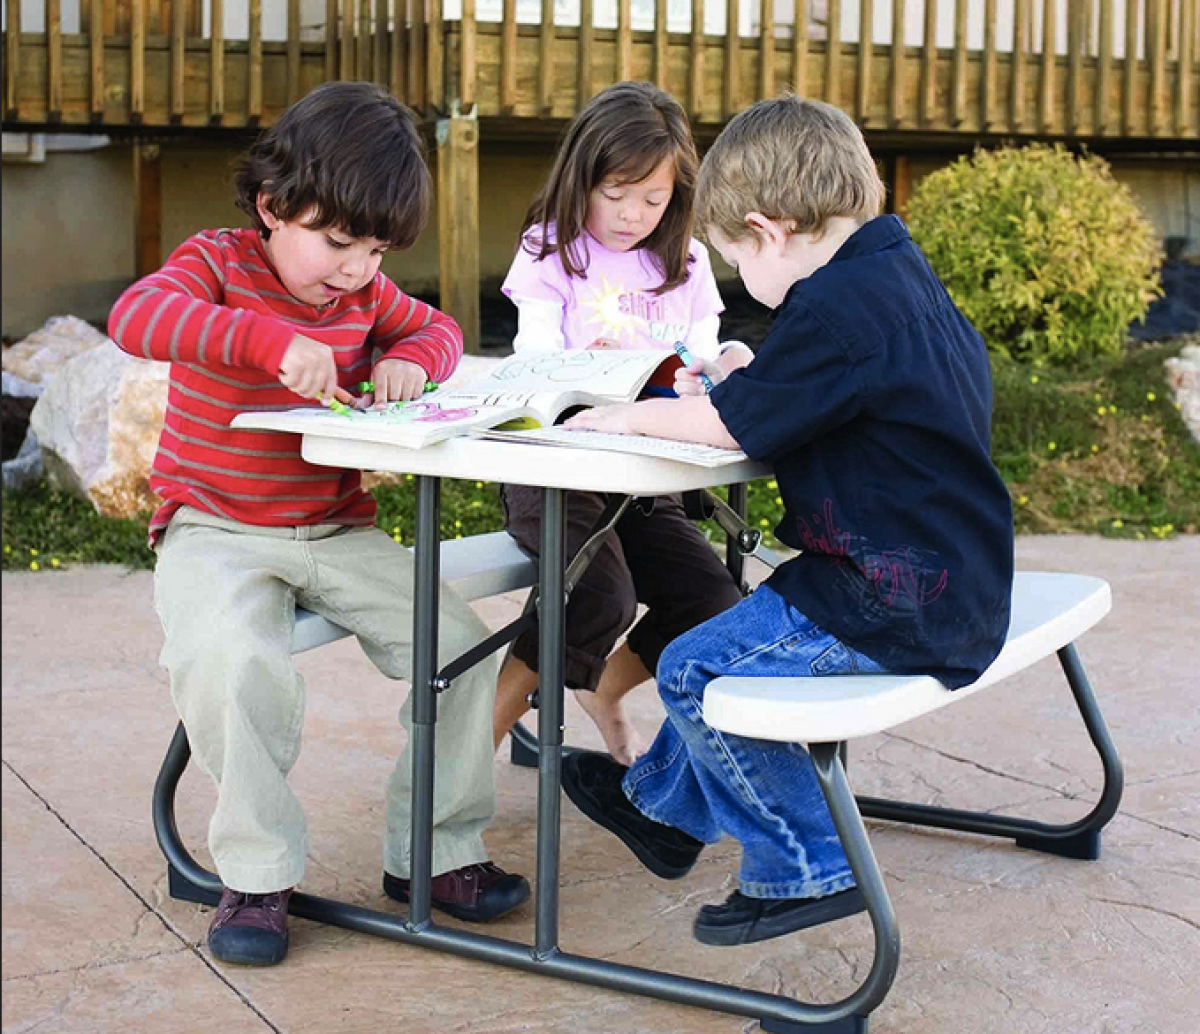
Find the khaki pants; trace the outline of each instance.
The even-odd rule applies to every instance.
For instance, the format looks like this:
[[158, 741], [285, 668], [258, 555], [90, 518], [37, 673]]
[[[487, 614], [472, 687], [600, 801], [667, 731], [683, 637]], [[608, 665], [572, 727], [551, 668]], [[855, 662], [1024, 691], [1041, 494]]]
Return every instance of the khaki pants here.
[[[160, 658], [170, 675], [171, 691], [199, 766], [215, 779], [219, 795], [209, 831], [209, 847], [224, 885], [245, 893], [266, 893], [294, 886], [302, 879], [307, 853], [307, 827], [303, 812], [286, 779], [299, 754], [304, 715], [305, 684], [292, 665], [290, 647], [296, 604], [352, 630], [370, 661], [390, 679], [411, 677], [414, 563], [411, 554], [378, 529], [328, 525], [274, 528], [247, 525], [184, 508], [177, 512], [158, 547], [154, 601], [167, 638]], [[493, 656], [461, 677], [438, 700], [432, 871], [434, 875], [488, 859], [481, 835], [494, 815], [492, 719], [498, 659]], [[384, 867], [395, 876], [407, 877], [410, 871], [411, 749], [404, 750], [387, 783]], [[466, 602], [443, 585], [439, 618], [439, 658], [444, 662], [479, 642], [488, 631]], [[411, 738], [411, 702], [406, 700], [399, 718]]]

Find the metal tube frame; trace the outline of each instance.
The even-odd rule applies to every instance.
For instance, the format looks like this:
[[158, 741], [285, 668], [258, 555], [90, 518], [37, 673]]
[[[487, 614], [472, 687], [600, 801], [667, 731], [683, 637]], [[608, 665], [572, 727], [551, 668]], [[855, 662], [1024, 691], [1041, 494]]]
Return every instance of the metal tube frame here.
[[[438, 926], [430, 916], [434, 745], [437, 692], [447, 689], [436, 676], [439, 551], [440, 478], [421, 476], [417, 480], [416, 573], [414, 627], [414, 764], [411, 899], [408, 918], [297, 892], [290, 900], [289, 912], [302, 918], [566, 980], [761, 1020], [765, 1032], [817, 1031], [826, 1034], [866, 1034], [869, 1015], [887, 996], [899, 964], [900, 938], [894, 912], [862, 821], [862, 815], [1015, 838], [1019, 845], [1073, 857], [1098, 857], [1100, 828], [1115, 814], [1122, 791], [1122, 768], [1073, 644], [1059, 651], [1060, 660], [1104, 768], [1105, 785], [1098, 804], [1085, 818], [1065, 826], [853, 796], [846, 774], [843, 743], [810, 744], [815, 771], [858, 886], [862, 889], [874, 935], [874, 957], [867, 975], [853, 992], [835, 1003], [814, 1004], [734, 986], [562, 952], [557, 945], [564, 689], [562, 675], [565, 634], [565, 492], [545, 487], [540, 574], [539, 688], [537, 878], [534, 945]], [[191, 752], [182, 723], [178, 725], [155, 786], [153, 808], [154, 831], [168, 863], [169, 893], [179, 899], [215, 905], [223, 888], [218, 877], [198, 864], [182, 843], [175, 820], [174, 797]]]

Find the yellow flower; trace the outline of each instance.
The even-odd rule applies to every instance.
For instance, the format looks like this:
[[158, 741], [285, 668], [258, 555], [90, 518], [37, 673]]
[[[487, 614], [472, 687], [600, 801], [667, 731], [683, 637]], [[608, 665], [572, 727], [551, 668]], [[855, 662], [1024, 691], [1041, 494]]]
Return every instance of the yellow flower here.
[[483, 482], [481, 481], [476, 481], [475, 486], [477, 489], [481, 489], [483, 486]]
[[1115, 519], [1111, 522], [1111, 526], [1115, 529], [1120, 529], [1124, 527], [1124, 521], [1118, 518], [1119, 519]]
[[455, 528], [460, 529], [461, 529], [463, 525], [461, 520], [455, 520]]
[[1106, 407], [1102, 406], [1097, 408], [1097, 415], [1103, 416], [1107, 413]]
[[39, 555], [39, 551], [36, 549], [32, 549], [32, 547], [29, 551], [31, 556], [35, 557]]
[[1136, 539], [1140, 541], [1145, 539], [1145, 534], [1140, 531], [1136, 533]]
[[1048, 451], [1056, 451], [1057, 447], [1056, 442], [1052, 441], [1047, 444]]
[[1023, 506], [1027, 505], [1029, 501], [1029, 497], [1023, 494], [1017, 499], [1018, 505]]
[[759, 523], [761, 527], [769, 527], [770, 523], [768, 519], [762, 518]]
[[401, 542], [401, 538], [399, 534], [393, 534], [393, 538], [395, 542], [399, 543]]
[[1037, 384], [1039, 381], [1039, 376], [1035, 374], [1030, 377], [1030, 382], [1033, 384]]
[[60, 561], [56, 558], [52, 558], [50, 561], [51, 566], [54, 568], [60, 567]]
[[9, 556], [12, 552], [12, 547], [8, 544], [4, 544], [4, 553]]
[[37, 561], [31, 561], [29, 566], [31, 571], [37, 571], [41, 568]]
[[1152, 391], [1148, 391], [1146, 395], [1146, 400], [1152, 402], [1156, 401], [1157, 397], [1156, 393]]
[[778, 491], [778, 485], [776, 480], [773, 479], [768, 482], [768, 486], [770, 490], [774, 491]]
[[1094, 454], [1099, 452], [1099, 446], [1094, 443], [1091, 447], [1091, 452]]
[[397, 525], [391, 529], [393, 536], [399, 536], [401, 528]]

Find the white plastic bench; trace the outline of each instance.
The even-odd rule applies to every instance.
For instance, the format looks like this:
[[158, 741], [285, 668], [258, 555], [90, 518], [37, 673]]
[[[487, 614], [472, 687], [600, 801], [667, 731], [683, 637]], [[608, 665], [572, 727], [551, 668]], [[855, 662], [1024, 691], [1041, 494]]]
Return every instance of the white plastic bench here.
[[[536, 585], [538, 577], [536, 564], [524, 554], [507, 532], [499, 531], [445, 541], [441, 543], [440, 573], [442, 581], [450, 585], [468, 602]], [[348, 636], [350, 632], [321, 616], [297, 607], [292, 649], [293, 654], [304, 652]]]
[[[1010, 629], [1002, 652], [976, 682], [952, 692], [932, 677], [878, 675], [780, 678], [717, 678], [705, 689], [704, 721], [716, 730], [758, 739], [806, 744], [854, 875], [866, 899], [876, 941], [874, 964], [859, 989], [842, 1001], [837, 1031], [866, 1031], [867, 1014], [883, 1000], [894, 977], [899, 955], [899, 933], [888, 896], [862, 822], [863, 816], [1016, 839], [1016, 845], [1078, 859], [1096, 859], [1100, 852], [1100, 830], [1116, 814], [1123, 787], [1123, 770], [1073, 643], [1077, 638], [1100, 621], [1112, 607], [1109, 585], [1099, 578], [1070, 574], [1019, 572], [1014, 581]], [[1104, 769], [1104, 785], [1097, 804], [1085, 817], [1069, 824], [1053, 825], [1026, 819], [863, 797], [854, 798], [844, 769], [844, 746], [847, 740], [881, 732], [976, 694], [1025, 669], [1056, 652]], [[794, 1029], [764, 1021], [764, 1031]]]

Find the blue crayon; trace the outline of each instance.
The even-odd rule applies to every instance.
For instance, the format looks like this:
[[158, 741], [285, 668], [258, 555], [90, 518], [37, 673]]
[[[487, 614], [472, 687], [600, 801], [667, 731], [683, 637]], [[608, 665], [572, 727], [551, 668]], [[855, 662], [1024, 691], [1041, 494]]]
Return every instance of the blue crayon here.
[[[675, 352], [686, 367], [690, 367], [694, 361], [684, 342], [676, 341], [673, 346]], [[704, 373], [700, 373], [699, 378], [706, 394], [711, 392], [714, 388], [714, 384], [710, 377]]]

